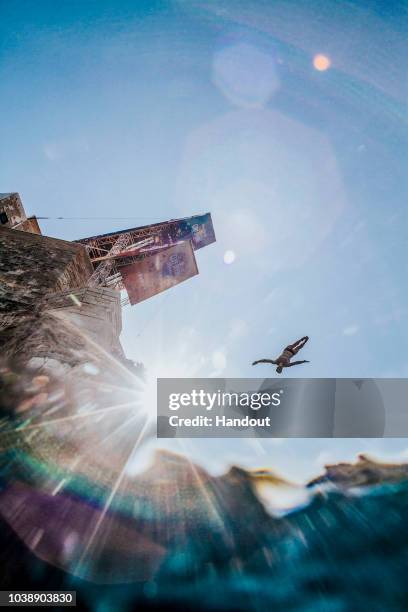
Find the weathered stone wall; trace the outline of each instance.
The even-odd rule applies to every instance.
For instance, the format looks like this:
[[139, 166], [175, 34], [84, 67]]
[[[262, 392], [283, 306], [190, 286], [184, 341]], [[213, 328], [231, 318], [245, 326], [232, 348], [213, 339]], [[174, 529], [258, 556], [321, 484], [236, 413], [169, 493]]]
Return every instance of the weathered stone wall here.
[[93, 271], [91, 262], [86, 250], [82, 245], [57, 239], [0, 227], [0, 327], [5, 325], [4, 318], [10, 315], [14, 316], [24, 312], [38, 310], [47, 293], [85, 286]]
[[17, 229], [17, 230], [41, 235], [41, 230], [39, 226], [37, 218], [34, 216], [30, 216], [32, 217], [29, 217], [24, 221], [17, 227], [12, 229]]
[[60, 371], [66, 366], [72, 367], [90, 360], [90, 350], [86, 351], [87, 344], [86, 339], [77, 332], [76, 328], [55, 316], [44, 311], [35, 315], [27, 316], [22, 316], [15, 320], [13, 324], [0, 331], [0, 343], [2, 356], [7, 360], [17, 361], [21, 366], [40, 367], [53, 364]]
[[122, 350], [119, 342], [119, 338], [122, 328], [120, 292], [103, 287], [97, 288], [84, 287], [59, 293], [47, 295], [45, 306], [48, 312], [59, 316], [76, 327], [79, 332], [111, 353], [120, 354]]
[[104, 287], [92, 288], [86, 286], [93, 270], [86, 248], [80, 244], [14, 230], [2, 227], [0, 231], [0, 344], [2, 356], [9, 359], [16, 359], [23, 365], [28, 365], [54, 362], [63, 366], [73, 367], [92, 360], [92, 355], [99, 360], [101, 349], [124, 363], [126, 360], [119, 339], [122, 327], [120, 295], [117, 291]]

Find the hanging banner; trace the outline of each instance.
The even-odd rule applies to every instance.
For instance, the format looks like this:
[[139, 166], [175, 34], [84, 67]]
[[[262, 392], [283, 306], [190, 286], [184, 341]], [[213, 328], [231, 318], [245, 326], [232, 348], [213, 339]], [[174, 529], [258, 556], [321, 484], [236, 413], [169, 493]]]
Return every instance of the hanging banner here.
[[189, 240], [164, 249], [150, 255], [145, 256], [141, 261], [137, 261], [129, 265], [120, 267], [120, 273], [129, 298], [130, 304], [134, 305], [166, 290], [198, 274], [198, 270], [192, 245]]
[[195, 250], [206, 246], [216, 241], [216, 239], [213, 225], [211, 216], [210, 212], [203, 215], [189, 218], [191, 219], [192, 239]]

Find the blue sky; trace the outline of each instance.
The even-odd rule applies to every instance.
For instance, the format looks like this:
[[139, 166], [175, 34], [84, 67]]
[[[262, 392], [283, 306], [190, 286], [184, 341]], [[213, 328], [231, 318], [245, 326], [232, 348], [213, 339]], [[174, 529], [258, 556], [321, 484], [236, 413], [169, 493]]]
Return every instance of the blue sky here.
[[[144, 362], [151, 372], [164, 375], [268, 376], [268, 366], [249, 366], [258, 357], [275, 356], [284, 345], [307, 333], [312, 338], [302, 353], [311, 363], [287, 373], [291, 376], [407, 376], [408, 370], [406, 212], [407, 184], [407, 17], [403, 2], [305, 2], [182, 1], [166, 2], [0, 0], [0, 80], [3, 92], [0, 101], [1, 132], [0, 167], [1, 191], [19, 191], [28, 212], [43, 216], [94, 217], [94, 221], [42, 221], [44, 234], [70, 239], [211, 210], [218, 242], [197, 253], [200, 275], [172, 290], [124, 312], [123, 344], [129, 357]], [[275, 444], [253, 459], [297, 467], [301, 456], [311, 471], [319, 453], [350, 455], [366, 446], [380, 452], [400, 452], [408, 443], [404, 440], [384, 442], [294, 441]], [[237, 440], [216, 451], [219, 441], [207, 441], [197, 457], [203, 458], [212, 444], [213, 463], [253, 456], [251, 446], [242, 454], [244, 442]], [[329, 69], [320, 72], [313, 64], [318, 53], [330, 59]], [[135, 217], [135, 221], [103, 220], [98, 217]], [[233, 263], [225, 263], [225, 252], [233, 252]]]

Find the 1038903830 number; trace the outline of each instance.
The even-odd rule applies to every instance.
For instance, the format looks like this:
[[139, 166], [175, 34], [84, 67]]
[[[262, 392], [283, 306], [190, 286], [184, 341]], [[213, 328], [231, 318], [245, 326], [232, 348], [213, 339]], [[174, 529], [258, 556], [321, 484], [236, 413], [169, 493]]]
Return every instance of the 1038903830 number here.
[[0, 591], [0, 606], [53, 606], [57, 605], [62, 606], [76, 606], [76, 591]]

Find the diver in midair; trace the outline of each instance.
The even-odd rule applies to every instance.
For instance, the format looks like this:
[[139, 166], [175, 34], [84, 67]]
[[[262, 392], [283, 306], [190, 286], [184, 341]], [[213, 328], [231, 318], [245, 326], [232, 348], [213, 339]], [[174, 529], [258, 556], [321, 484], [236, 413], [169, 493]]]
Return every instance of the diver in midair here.
[[253, 362], [252, 365], [255, 365], [261, 363], [269, 363], [277, 366], [276, 371], [278, 374], [282, 373], [283, 369], [297, 365], [310, 362], [306, 360], [302, 360], [291, 362], [292, 357], [296, 355], [299, 351], [305, 345], [309, 338], [310, 337], [306, 336], [287, 346], [282, 352], [280, 356], [275, 359], [261, 359]]

